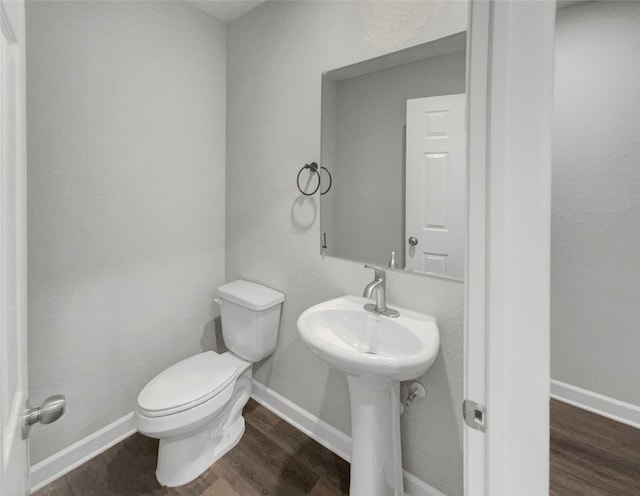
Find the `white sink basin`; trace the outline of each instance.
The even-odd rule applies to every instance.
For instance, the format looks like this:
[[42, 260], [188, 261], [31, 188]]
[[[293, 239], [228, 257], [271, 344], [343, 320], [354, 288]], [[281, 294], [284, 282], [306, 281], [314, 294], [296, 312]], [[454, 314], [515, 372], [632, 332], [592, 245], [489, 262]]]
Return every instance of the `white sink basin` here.
[[310, 349], [323, 360], [336, 369], [350, 376], [379, 376], [397, 381], [403, 381], [416, 378], [422, 375], [431, 367], [437, 356], [439, 348], [439, 332], [434, 318], [408, 310], [400, 309], [400, 318], [390, 318], [364, 310], [363, 305], [371, 301], [362, 297], [344, 296], [315, 305], [303, 312], [296, 323], [303, 340]]

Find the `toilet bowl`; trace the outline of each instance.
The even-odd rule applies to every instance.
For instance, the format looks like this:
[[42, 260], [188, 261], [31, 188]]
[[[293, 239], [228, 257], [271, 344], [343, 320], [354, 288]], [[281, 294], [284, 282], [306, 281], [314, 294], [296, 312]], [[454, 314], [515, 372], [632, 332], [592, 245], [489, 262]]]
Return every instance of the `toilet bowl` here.
[[171, 487], [181, 486], [194, 480], [240, 441], [245, 427], [242, 411], [251, 394], [252, 364], [272, 354], [276, 345], [283, 294], [261, 285], [239, 279], [218, 288], [219, 298], [215, 301], [220, 304], [223, 338], [229, 351], [220, 354], [209, 351], [190, 357], [171, 366], [153, 378], [142, 390], [138, 397], [135, 419], [137, 428], [140, 433], [160, 440], [156, 476], [160, 484]]

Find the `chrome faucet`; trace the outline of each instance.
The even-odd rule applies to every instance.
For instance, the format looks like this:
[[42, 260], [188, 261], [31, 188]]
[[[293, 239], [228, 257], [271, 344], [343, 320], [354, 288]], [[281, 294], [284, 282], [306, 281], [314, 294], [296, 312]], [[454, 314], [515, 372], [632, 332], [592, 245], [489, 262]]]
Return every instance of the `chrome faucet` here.
[[369, 268], [374, 270], [375, 274], [374, 280], [367, 284], [363, 292], [363, 297], [371, 299], [373, 294], [375, 293], [375, 304], [365, 304], [363, 309], [389, 317], [398, 317], [399, 313], [397, 310], [391, 309], [386, 306], [386, 275], [384, 269], [375, 266], [365, 265], [364, 268]]

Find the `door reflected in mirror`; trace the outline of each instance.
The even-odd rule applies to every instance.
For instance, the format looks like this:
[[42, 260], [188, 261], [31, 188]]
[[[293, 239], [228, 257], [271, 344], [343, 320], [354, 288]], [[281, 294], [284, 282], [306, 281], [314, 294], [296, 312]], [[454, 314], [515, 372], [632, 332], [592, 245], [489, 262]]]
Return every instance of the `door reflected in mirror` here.
[[322, 163], [333, 175], [332, 189], [321, 197], [320, 245], [326, 255], [422, 274], [460, 279], [464, 276], [466, 139], [465, 106], [466, 32], [458, 34], [324, 73], [322, 83]]

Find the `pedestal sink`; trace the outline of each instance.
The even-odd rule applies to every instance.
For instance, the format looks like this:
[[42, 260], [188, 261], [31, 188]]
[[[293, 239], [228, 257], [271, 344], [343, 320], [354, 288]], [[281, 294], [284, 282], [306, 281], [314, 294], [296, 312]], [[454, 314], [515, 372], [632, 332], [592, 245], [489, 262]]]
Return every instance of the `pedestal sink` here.
[[350, 394], [352, 439], [350, 496], [404, 496], [400, 436], [400, 382], [416, 378], [424, 374], [434, 362], [439, 351], [439, 334], [435, 318], [400, 308], [399, 318], [389, 318], [366, 310], [362, 307], [371, 300], [353, 296], [343, 296], [314, 306], [303, 312], [297, 322], [300, 336], [312, 352], [335, 369], [347, 375]]

